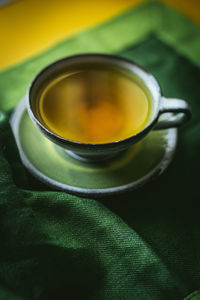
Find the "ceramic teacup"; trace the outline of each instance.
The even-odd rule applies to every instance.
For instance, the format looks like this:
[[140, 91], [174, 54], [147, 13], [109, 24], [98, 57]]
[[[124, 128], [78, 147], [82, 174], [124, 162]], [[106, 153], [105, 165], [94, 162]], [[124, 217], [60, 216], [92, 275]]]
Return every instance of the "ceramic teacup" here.
[[[50, 65], [41, 71], [34, 79], [27, 93], [27, 107], [30, 118], [46, 137], [63, 148], [75, 157], [87, 160], [99, 160], [108, 158], [117, 154], [143, 139], [151, 130], [159, 130], [173, 127], [177, 127], [187, 122], [191, 116], [191, 111], [188, 103], [184, 100], [172, 98], [166, 98], [162, 96], [159, 84], [152, 74], [139, 65], [132, 61], [118, 56], [99, 54], [84, 54], [65, 58]], [[36, 102], [36, 99], [41, 90], [41, 87], [48, 83], [54, 75], [55, 77], [78, 65], [85, 64], [95, 65], [96, 63], [109, 66], [114, 66], [131, 74], [138, 78], [138, 79], [142, 85], [149, 94], [151, 98], [151, 106], [150, 117], [144, 127], [137, 133], [124, 139], [103, 143], [88, 143], [80, 142], [64, 138], [51, 131], [41, 120]]]

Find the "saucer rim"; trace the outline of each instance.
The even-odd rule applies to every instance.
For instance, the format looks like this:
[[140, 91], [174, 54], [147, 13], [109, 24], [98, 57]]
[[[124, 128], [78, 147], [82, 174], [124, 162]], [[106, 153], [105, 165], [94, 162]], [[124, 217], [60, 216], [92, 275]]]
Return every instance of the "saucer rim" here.
[[172, 160], [176, 149], [178, 137], [178, 128], [173, 128], [167, 129], [169, 136], [167, 140], [168, 142], [166, 146], [165, 152], [160, 162], [149, 172], [144, 176], [137, 180], [127, 184], [115, 187], [105, 188], [83, 188], [70, 185], [62, 183], [51, 178], [39, 171], [29, 160], [23, 150], [20, 142], [19, 135], [19, 125], [23, 114], [26, 108], [26, 98], [24, 97], [19, 103], [12, 114], [10, 118], [10, 124], [16, 141], [20, 156], [22, 162], [32, 175], [48, 186], [52, 188], [56, 188], [58, 190], [70, 193], [79, 196], [93, 197], [102, 196], [108, 196], [123, 193], [121, 192], [130, 191], [136, 189], [144, 185], [149, 181], [162, 174], [167, 167], [168, 167]]

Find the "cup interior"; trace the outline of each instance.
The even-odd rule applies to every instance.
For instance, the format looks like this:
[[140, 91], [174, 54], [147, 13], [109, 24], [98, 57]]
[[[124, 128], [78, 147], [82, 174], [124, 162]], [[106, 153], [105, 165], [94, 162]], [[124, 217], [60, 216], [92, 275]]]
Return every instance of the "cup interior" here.
[[[158, 116], [159, 110], [160, 88], [155, 78], [146, 70], [135, 63], [121, 57], [108, 55], [96, 54], [87, 54], [85, 55], [78, 55], [64, 59], [52, 64], [39, 73], [32, 83], [29, 90], [28, 109], [32, 119], [36, 122], [36, 124], [46, 132], [54, 136], [59, 139], [71, 141], [73, 143], [96, 144], [92, 142], [86, 142], [74, 139], [64, 137], [56, 133], [45, 123], [41, 113], [40, 104], [42, 94], [45, 88], [49, 86], [52, 81], [66, 73], [75, 72], [78, 70], [86, 68], [85, 66], [93, 68], [112, 69], [113, 71], [118, 70], [125, 76], [130, 76], [142, 89], [151, 103], [151, 107], [149, 113], [148, 120], [140, 132], [131, 136], [124, 137], [115, 141], [119, 142], [128, 139], [140, 134], [143, 131], [148, 129]], [[114, 141], [102, 142], [108, 144]]]

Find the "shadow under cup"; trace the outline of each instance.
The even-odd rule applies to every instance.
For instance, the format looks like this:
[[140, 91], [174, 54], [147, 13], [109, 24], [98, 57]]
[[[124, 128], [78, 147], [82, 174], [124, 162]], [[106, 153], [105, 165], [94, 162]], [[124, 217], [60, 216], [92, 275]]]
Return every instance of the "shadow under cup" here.
[[[150, 73], [131, 61], [116, 56], [96, 54], [89, 54], [87, 55], [78, 55], [61, 60], [49, 66], [37, 75], [30, 87], [28, 97], [28, 111], [31, 118], [38, 128], [50, 139], [55, 143], [67, 150], [72, 156], [99, 160], [111, 157], [126, 149], [140, 140], [157, 124], [157, 128], [167, 128], [179, 125], [186, 121], [189, 117], [189, 108], [184, 100], [174, 99], [172, 107], [169, 107], [167, 100], [161, 96], [160, 88], [156, 80]], [[179, 122], [171, 117], [171, 125], [167, 120], [157, 123], [160, 113], [169, 112], [180, 112]]]

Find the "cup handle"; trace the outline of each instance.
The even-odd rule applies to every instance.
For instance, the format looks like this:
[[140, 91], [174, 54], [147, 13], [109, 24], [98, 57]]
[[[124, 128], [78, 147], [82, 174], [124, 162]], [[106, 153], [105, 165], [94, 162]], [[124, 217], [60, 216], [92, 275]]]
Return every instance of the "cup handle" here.
[[181, 125], [185, 124], [191, 117], [191, 110], [189, 104], [184, 100], [172, 98], [168, 98], [162, 97], [161, 98], [159, 113], [159, 117], [160, 119], [160, 115], [167, 113], [171, 113], [170, 115], [168, 114], [162, 116], [161, 120], [158, 119], [158, 121], [154, 128], [154, 130], [166, 129], [169, 128], [174, 127], [178, 127]]

